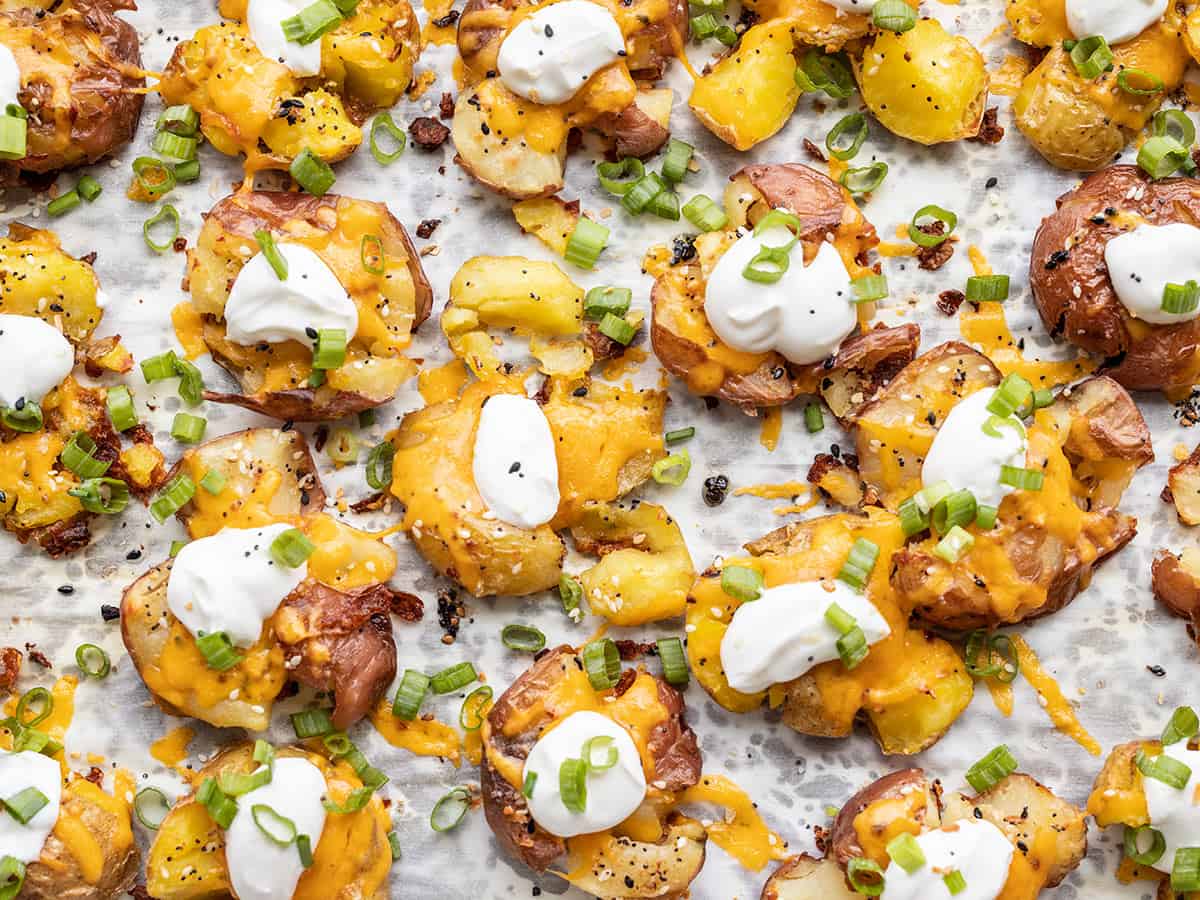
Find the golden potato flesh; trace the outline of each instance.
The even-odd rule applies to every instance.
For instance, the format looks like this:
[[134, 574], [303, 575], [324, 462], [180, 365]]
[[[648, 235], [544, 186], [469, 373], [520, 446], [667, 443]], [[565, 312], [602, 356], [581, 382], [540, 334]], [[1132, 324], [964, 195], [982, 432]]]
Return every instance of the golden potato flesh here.
[[982, 56], [967, 39], [948, 34], [936, 19], [922, 19], [908, 32], [881, 31], [856, 61], [856, 72], [864, 102], [883, 125], [895, 134], [926, 145], [957, 140], [975, 135], [978, 131], [987, 97], [989, 79]]
[[53, 232], [33, 229], [13, 223], [6, 238], [0, 238], [0, 314], [34, 315], [60, 330], [73, 344], [80, 345], [88, 339], [99, 324], [103, 313], [99, 303], [100, 292], [98, 279], [89, 264], [71, 257], [62, 251], [60, 241]]

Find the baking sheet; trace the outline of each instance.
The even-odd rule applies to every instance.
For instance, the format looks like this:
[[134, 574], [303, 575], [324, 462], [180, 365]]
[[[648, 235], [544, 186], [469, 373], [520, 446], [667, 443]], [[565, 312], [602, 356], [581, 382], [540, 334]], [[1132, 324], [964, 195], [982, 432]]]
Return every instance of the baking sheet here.
[[[1195, 441], [1163, 399], [1136, 397], [1152, 429], [1157, 461], [1136, 474], [1124, 507], [1140, 519], [1137, 539], [1099, 572], [1091, 586], [1067, 609], [1022, 631], [1077, 706], [1082, 722], [1105, 747], [1159, 730], [1175, 705], [1196, 701], [1197, 653], [1181, 624], [1158, 609], [1149, 590], [1150, 560], [1158, 547], [1181, 548], [1189, 539], [1159, 496], [1176, 445]], [[997, 270], [1012, 275], [1008, 320], [1030, 355], [1070, 354], [1050, 346], [1028, 298], [1028, 254], [1035, 226], [1077, 178], [1051, 169], [1028, 147], [1013, 125], [1003, 98], [994, 98], [1009, 133], [998, 147], [967, 143], [927, 149], [892, 137], [876, 124], [855, 165], [882, 158], [892, 168], [884, 185], [863, 208], [885, 239], [920, 206], [933, 202], [959, 213], [959, 250], [941, 272], [920, 272], [911, 259], [884, 260], [892, 292], [881, 313], [886, 322], [920, 322], [924, 348], [958, 335], [957, 319], [942, 316], [932, 305], [939, 291], [962, 286], [970, 270], [964, 248], [977, 243]], [[116, 666], [107, 681], [80, 685], [68, 750], [98, 753], [174, 795], [183, 785], [148, 754], [148, 745], [181, 723], [154, 709], [121, 644], [118, 624], [101, 621], [100, 605], [119, 603], [121, 590], [185, 535], [176, 522], [158, 527], [142, 508], [131, 506], [120, 519], [96, 523], [96, 539], [83, 553], [55, 562], [2, 536], [8, 617], [0, 627], [0, 645], [36, 642], [55, 664], [52, 673], [26, 663], [21, 689], [74, 670], [73, 649], [82, 640], [100, 643]], [[736, 715], [719, 709], [694, 682], [687, 692], [688, 719], [700, 737], [706, 771], [727, 773], [753, 796], [769, 824], [798, 852], [812, 848], [812, 825], [826, 824], [825, 806], [840, 806], [860, 785], [909, 761], [883, 758], [865, 730], [842, 742], [803, 737], [763, 714]], [[830, 417], [819, 436], [806, 434], [799, 404], [785, 411], [783, 435], [773, 454], [758, 444], [759, 422], [725, 406], [711, 411], [672, 380], [666, 428], [696, 425], [691, 477], [678, 489], [650, 485], [638, 495], [666, 505], [683, 527], [696, 567], [791, 519], [772, 512], [787, 502], [730, 496], [717, 512], [702, 505], [701, 488], [707, 475], [725, 473], [732, 486], [802, 480], [813, 455], [844, 439]], [[10, 190], [0, 201], [2, 219], [56, 229], [71, 254], [98, 253], [96, 268], [110, 301], [99, 334], [119, 333], [138, 360], [175, 346], [168, 313], [180, 301], [184, 256], [150, 254], [140, 232], [149, 209], [124, 199], [132, 158], [147, 153], [160, 103], [150, 97], [136, 143], [93, 171], [106, 189], [98, 201], [51, 223], [44, 213], [45, 200]], [[365, 722], [352, 735], [371, 760], [386, 771], [404, 857], [393, 870], [391, 896], [446, 900], [579, 894], [551, 875], [538, 878], [499, 852], [479, 811], [454, 832], [436, 835], [427, 824], [434, 801], [454, 785], [478, 782], [475, 770], [393, 749]], [[537, 240], [520, 234], [505, 203], [487, 193], [455, 167], [450, 141], [432, 154], [411, 147], [392, 168], [380, 168], [365, 149], [337, 168], [337, 192], [385, 201], [412, 233], [421, 219], [443, 220], [430, 240], [415, 239], [435, 293], [434, 317], [422, 329], [413, 351], [433, 366], [449, 358], [436, 319], [457, 266], [476, 253], [512, 253], [554, 259]], [[504, 623], [535, 623], [553, 644], [582, 642], [603, 620], [574, 624], [562, 615], [556, 596], [472, 601], [455, 645], [442, 644], [435, 595], [445, 586], [402, 537], [388, 539], [400, 558], [394, 585], [424, 598], [427, 616], [419, 625], [395, 624], [401, 666], [433, 671], [470, 658], [500, 691], [526, 667], [529, 658], [505, 651], [498, 638]], [[1081, 805], [1102, 762], [1053, 729], [1028, 684], [1019, 680], [1014, 718], [1003, 719], [983, 689], [943, 741], [913, 761], [956, 789], [968, 764], [1001, 740], [1013, 749], [1023, 769]], [[736, 155], [697, 124], [686, 107], [689, 79], [676, 65], [666, 81], [677, 90], [671, 130], [696, 147], [700, 171], [689, 176], [682, 192], [719, 198], [728, 174], [751, 162], [808, 162], [800, 143], [807, 137], [817, 143], [858, 98], [819, 111], [805, 98], [784, 131], [750, 153]], [[598, 150], [588, 144], [570, 159], [564, 199], [578, 198], [613, 230], [597, 272], [568, 272], [580, 285], [619, 284], [634, 287], [635, 304], [648, 309], [650, 279], [639, 270], [644, 249], [689, 229], [687, 224], [628, 218], [598, 187], [592, 169]], [[214, 2], [145, 0], [130, 18], [140, 29], [147, 68], [161, 69], [179, 41], [217, 18]], [[1147, 884], [1120, 886], [1111, 877], [1120, 856], [1118, 829], [1105, 834], [1092, 827], [1089, 858], [1054, 895], [1061, 898], [1150, 897]], [[922, 9], [982, 47], [992, 69], [1019, 46], [1004, 37], [981, 43], [1003, 19], [1002, 0], [962, 7], [926, 1]], [[240, 166], [205, 147], [201, 180], [171, 193], [192, 243], [205, 211], [240, 179]], [[691, 893], [698, 898], [756, 898], [771, 869], [748, 873], [710, 842], [708, 860]], [[141, 414], [171, 462], [182, 452], [168, 432], [179, 403], [172, 384], [145, 386], [136, 372], [129, 379]], [[439, 79], [422, 99], [398, 106], [396, 121], [433, 114], [442, 91], [458, 93], [451, 76], [452, 47], [428, 47], [416, 70], [436, 70]], [[208, 437], [272, 421], [240, 410], [207, 404]], [[374, 441], [421, 403], [412, 383], [378, 415]], [[360, 467], [326, 474], [326, 487], [352, 500], [367, 492]], [[217, 731], [188, 721], [198, 731], [188, 763], [199, 765], [219, 743]], [[648, 639], [683, 630], [680, 621], [609, 632]], [[289, 740], [291, 701], [278, 705], [271, 740]], [[455, 721], [461, 694], [427, 703], [442, 721]], [[383, 527], [397, 520], [394, 509], [367, 516], [346, 515], [356, 526]], [[206, 357], [199, 361], [210, 386], [228, 382]], [[652, 357], [637, 378], [656, 383], [660, 373]], [[695, 45], [688, 50], [698, 67], [707, 55]]]

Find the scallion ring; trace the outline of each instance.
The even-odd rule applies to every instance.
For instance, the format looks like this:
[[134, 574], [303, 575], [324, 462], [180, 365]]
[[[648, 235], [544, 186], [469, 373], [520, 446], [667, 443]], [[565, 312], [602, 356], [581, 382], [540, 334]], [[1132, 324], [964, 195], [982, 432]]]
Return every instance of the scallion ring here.
[[222, 772], [218, 775], [218, 784], [222, 791], [229, 796], [238, 797], [271, 783], [272, 777], [272, 768], [260, 765], [255, 771], [248, 773], [230, 771]]
[[1169, 283], [1164, 285], [1160, 307], [1163, 311], [1173, 314], [1189, 314], [1195, 311], [1200, 304], [1200, 284], [1190, 279], [1183, 284]]
[[790, 263], [789, 255], [790, 247], [774, 247], [762, 246], [754, 257], [747, 263], [742, 272], [743, 277], [750, 281], [767, 284], [778, 282], [788, 270]]
[[993, 788], [1017, 769], [1017, 761], [1006, 745], [999, 745], [971, 766], [964, 777], [975, 791], [981, 794]]
[[374, 792], [373, 788], [364, 785], [349, 792], [344, 801], [340, 803], [328, 797], [322, 801], [323, 807], [329, 812], [336, 815], [349, 815], [357, 812], [365, 808], [369, 802]]
[[[841, 55], [828, 55], [812, 47], [805, 54], [801, 63], [801, 68], [808, 82], [816, 89], [824, 92], [833, 99], [844, 99], [850, 96], [855, 88], [855, 83], [849, 67]], [[798, 76], [796, 83], [800, 84]]]
[[1002, 418], [1007, 418], [1026, 405], [1033, 393], [1032, 384], [1022, 376], [1014, 372], [1004, 378], [987, 404], [987, 411]]
[[1166, 87], [1163, 80], [1156, 75], [1143, 69], [1135, 68], [1122, 68], [1117, 74], [1117, 85], [1124, 92], [1138, 96], [1152, 96], [1162, 93]]
[[879, 0], [872, 9], [872, 22], [876, 28], [897, 33], [904, 33], [915, 27], [917, 17], [916, 12], [910, 5], [902, 0]]
[[[44, 687], [36, 687], [23, 694], [18, 700], [14, 714], [18, 724], [25, 728], [34, 728], [49, 717], [54, 709], [54, 699], [49, 690]], [[26, 719], [26, 713], [31, 711], [35, 713], [32, 719]]]
[[1183, 847], [1177, 848], [1170, 878], [1170, 886], [1173, 891], [1179, 893], [1188, 893], [1200, 891], [1200, 847]]
[[340, 466], [351, 465], [357, 462], [359, 451], [358, 439], [350, 429], [346, 428], [334, 429], [326, 443], [326, 451], [331, 459]]
[[967, 489], [952, 492], [944, 498], [933, 508], [931, 519], [934, 529], [940, 534], [945, 535], [952, 527], [969, 525], [974, 521], [977, 509], [977, 505], [974, 495]]
[[1070, 58], [1078, 74], [1083, 78], [1089, 80], [1096, 78], [1112, 67], [1114, 58], [1112, 51], [1103, 35], [1090, 35], [1077, 41], [1070, 51]]
[[742, 602], [750, 602], [758, 599], [761, 595], [765, 588], [764, 578], [759, 571], [745, 566], [727, 565], [721, 571], [721, 587], [724, 593]]
[[177, 184], [173, 166], [153, 157], [137, 157], [132, 164], [134, 174], [140, 188], [151, 198], [156, 198], [170, 192]]
[[1196, 139], [1196, 130], [1193, 121], [1182, 109], [1169, 109], [1156, 111], [1152, 120], [1152, 136], [1170, 138], [1186, 148], [1190, 148]]
[[1145, 777], [1155, 779], [1177, 790], [1184, 790], [1191, 778], [1192, 772], [1191, 768], [1178, 760], [1165, 755], [1151, 756], [1147, 754], [1143, 750], [1139, 750], [1135, 758], [1135, 765]]
[[319, 708], [314, 708], [295, 713], [290, 716], [290, 720], [297, 738], [303, 740], [310, 738], [323, 736], [334, 731], [331, 717], [327, 709]]
[[1161, 741], [1164, 747], [1194, 738], [1200, 730], [1200, 718], [1192, 707], [1183, 706], [1176, 709], [1161, 736]]
[[181, 473], [166, 485], [150, 503], [150, 512], [160, 524], [173, 515], [195, 495], [196, 487], [194, 483], [186, 473]]
[[583, 594], [582, 587], [578, 580], [564, 573], [560, 578], [559, 587], [559, 593], [564, 612], [569, 616], [579, 608]]
[[607, 162], [599, 163], [596, 168], [597, 175], [600, 185], [609, 193], [615, 196], [622, 197], [645, 175], [645, 168], [643, 162], [636, 157], [627, 157], [615, 162]]
[[[938, 246], [947, 240], [957, 225], [957, 215], [952, 212], [936, 205], [931, 204], [923, 207], [914, 214], [908, 227], [908, 233], [911, 240], [920, 247], [929, 248]], [[922, 219], [929, 219], [933, 222], [941, 222], [944, 227], [941, 234], [929, 234], [921, 230], [919, 226]]]
[[439, 799], [431, 811], [430, 824], [433, 830], [440, 833], [450, 831], [459, 825], [465, 816], [471, 805], [471, 794], [465, 787], [456, 787]]
[[519, 623], [511, 623], [503, 627], [501, 634], [502, 643], [507, 648], [521, 652], [536, 653], [543, 649], [546, 643], [545, 635], [536, 627]]
[[656, 646], [662, 666], [664, 679], [670, 684], [677, 687], [685, 687], [689, 681], [689, 670], [682, 641], [677, 637], [665, 637], [657, 640]]
[[584, 269], [592, 269], [608, 241], [610, 230], [606, 227], [581, 214], [568, 240], [564, 255], [564, 260]]
[[952, 564], [957, 563], [960, 558], [971, 549], [975, 541], [974, 537], [960, 526], [955, 525], [938, 542], [933, 551], [934, 555]]
[[887, 843], [885, 849], [890, 859], [911, 875], [926, 864], [926, 857], [919, 844], [911, 833], [903, 832]]
[[884, 182], [889, 170], [887, 164], [881, 161], [877, 161], [868, 166], [848, 169], [841, 174], [838, 181], [853, 194], [860, 195], [874, 191]]
[[430, 680], [430, 686], [435, 694], [446, 694], [457, 690], [477, 680], [477, 673], [472, 663], [468, 662], [462, 662], [436, 673]]
[[[180, 232], [180, 215], [174, 206], [170, 204], [164, 204], [158, 212], [143, 223], [143, 233], [145, 244], [157, 253], [165, 253], [172, 248]], [[164, 222], [169, 224], [170, 230], [169, 238], [161, 243], [155, 241], [152, 236], [152, 232]]]
[[44, 421], [43, 413], [39, 404], [30, 400], [20, 398], [13, 407], [4, 407], [0, 413], [0, 418], [5, 426], [14, 431], [25, 433], [31, 433], [39, 431], [43, 427]]
[[386, 271], [387, 261], [382, 239], [376, 234], [367, 234], [362, 237], [360, 248], [360, 259], [363, 269], [374, 275], [384, 275]]
[[294, 160], [289, 168], [289, 172], [298, 185], [309, 194], [319, 197], [324, 196], [336, 181], [336, 176], [330, 166], [306, 147]]
[[270, 554], [275, 563], [286, 568], [296, 568], [305, 563], [316, 550], [315, 544], [298, 528], [289, 528], [276, 536], [269, 547]]
[[864, 857], [855, 857], [848, 862], [846, 872], [847, 879], [856, 892], [865, 896], [878, 897], [883, 893], [885, 883], [883, 870], [876, 862]]
[[878, 545], [867, 539], [859, 537], [855, 540], [846, 559], [838, 573], [837, 578], [860, 592], [864, 589], [880, 553]]
[[807, 405], [804, 412], [805, 425], [808, 433], [813, 434], [818, 433], [823, 430], [825, 426], [823, 413], [820, 405], [814, 402]]
[[691, 467], [691, 458], [687, 448], [682, 448], [668, 456], [655, 462], [651, 469], [651, 475], [656, 483], [674, 486], [680, 486], [686, 481]]
[[98, 448], [95, 442], [87, 432], [77, 431], [70, 438], [60, 454], [60, 459], [64, 466], [81, 479], [95, 478], [104, 475], [111, 466], [111, 460], [102, 460], [95, 458]]
[[587, 783], [586, 779], [588, 768], [586, 761], [582, 759], [568, 758], [561, 763], [559, 771], [559, 784], [561, 800], [563, 804], [567, 809], [577, 813], [582, 813], [586, 811], [587, 796]]
[[672, 138], [668, 142], [661, 168], [661, 175], [668, 183], [677, 184], [682, 181], [694, 154], [693, 146], [685, 142]]
[[[843, 161], [852, 159], [857, 155], [869, 132], [868, 120], [864, 114], [856, 112], [848, 115], [839, 120], [825, 137], [825, 145], [831, 156]], [[850, 138], [849, 144], [840, 143], [844, 136]]]
[[375, 490], [385, 490], [391, 485], [392, 477], [392, 466], [395, 453], [395, 447], [389, 440], [384, 440], [373, 448], [367, 456], [365, 475], [368, 485]]
[[118, 432], [124, 432], [138, 424], [138, 420], [131, 393], [125, 385], [118, 385], [107, 389], [106, 394], [106, 408], [111, 423]]
[[619, 758], [619, 751], [611, 736], [597, 736], [588, 739], [583, 745], [581, 755], [583, 761], [589, 771], [605, 771], [615, 766]]
[[1163, 136], [1154, 136], [1145, 141], [1137, 153], [1137, 165], [1154, 179], [1166, 178], [1182, 168], [1186, 168], [1191, 161], [1188, 148], [1174, 139]]
[[203, 377], [198, 367], [190, 361], [174, 356], [172, 362], [174, 372], [180, 379], [178, 390], [179, 396], [190, 406], [195, 406], [201, 403], [203, 399], [204, 387]]
[[99, 680], [106, 678], [111, 670], [111, 661], [106, 651], [94, 643], [85, 643], [76, 648], [75, 655], [77, 666], [85, 676]]
[[853, 279], [851, 285], [853, 292], [852, 302], [857, 303], [873, 302], [887, 297], [889, 293], [888, 283], [885, 275], [872, 273]]
[[0, 858], [0, 900], [14, 900], [21, 893], [26, 875], [26, 865], [14, 856], [7, 855]]
[[[369, 138], [369, 146], [371, 154], [379, 165], [387, 166], [398, 160], [405, 150], [407, 138], [404, 132], [394, 121], [390, 113], [383, 112], [376, 115], [372, 123]], [[386, 132], [387, 136], [395, 143], [395, 149], [391, 151], [386, 150], [380, 145], [381, 132]]]
[[965, 299], [974, 302], [1000, 302], [1006, 300], [1009, 295], [1009, 276], [1004, 274], [995, 274], [983, 276], [972, 276], [967, 279], [965, 294]]
[[147, 786], [138, 791], [134, 798], [133, 809], [137, 819], [145, 827], [150, 830], [157, 830], [170, 810], [170, 802], [164, 792], [155, 787]]
[[901, 527], [905, 537], [910, 537], [927, 529], [931, 525], [929, 512], [922, 511], [915, 496], [908, 498], [901, 503], [898, 511]]
[[115, 515], [124, 510], [130, 500], [130, 492], [127, 484], [119, 479], [103, 477], [86, 479], [77, 486], [69, 489], [67, 494], [79, 500], [81, 506], [89, 512], [107, 515]]
[[705, 232], [715, 231], [724, 227], [728, 223], [728, 218], [722, 207], [706, 195], [698, 194], [685, 203], [681, 210], [683, 216], [698, 228]]
[[460, 711], [460, 726], [467, 731], [477, 731], [481, 726], [490, 708], [493, 695], [493, 688], [489, 685], [482, 685], [474, 690], [465, 698]]
[[277, 846], [284, 847], [290, 846], [296, 840], [297, 830], [294, 821], [280, 814], [267, 804], [252, 804], [251, 810], [252, 819], [257, 828], [269, 841]]
[[585, 671], [594, 690], [606, 690], [615, 686], [620, 677], [621, 671], [620, 655], [615, 643], [610, 638], [602, 638], [585, 645], [582, 653]]
[[[1125, 826], [1124, 834], [1124, 855], [1140, 865], [1153, 866], [1162, 857], [1166, 849], [1165, 839], [1162, 833], [1149, 825], [1145, 825], [1138, 827]], [[1143, 836], [1150, 836], [1150, 846], [1145, 850], [1140, 849], [1143, 845]]]
[[1033, 491], [1040, 491], [1043, 487], [1045, 475], [1043, 471], [1005, 465], [1001, 465], [1000, 483], [1020, 490]]
[[26, 825], [43, 809], [49, 805], [49, 798], [42, 792], [35, 787], [30, 786], [23, 789], [12, 796], [2, 799], [3, 808], [8, 812], [10, 816], [22, 825]]

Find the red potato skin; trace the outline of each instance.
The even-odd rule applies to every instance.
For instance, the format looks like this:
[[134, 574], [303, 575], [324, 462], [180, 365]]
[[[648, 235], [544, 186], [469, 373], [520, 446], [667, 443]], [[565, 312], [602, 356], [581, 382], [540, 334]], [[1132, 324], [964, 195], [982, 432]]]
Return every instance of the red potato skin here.
[[937, 790], [928, 780], [923, 770], [919, 768], [909, 768], [886, 775], [863, 788], [842, 806], [830, 829], [828, 843], [828, 855], [844, 869], [853, 858], [864, 856], [854, 824], [856, 817], [872, 804], [916, 791], [926, 793]]
[[1155, 596], [1171, 613], [1187, 622], [1189, 635], [1200, 645], [1200, 580], [1183, 566], [1179, 558], [1168, 550], [1163, 549], [1157, 552], [1152, 564], [1152, 589]]
[[1087, 177], [1078, 188], [1059, 197], [1056, 211], [1046, 217], [1035, 235], [1030, 264], [1030, 281], [1038, 310], [1048, 332], [1106, 360], [1106, 373], [1130, 390], [1166, 390], [1191, 386], [1200, 374], [1200, 319], [1173, 325], [1137, 325], [1147, 333], [1138, 338], [1130, 327], [1130, 317], [1115, 293], [1103, 258], [1106, 242], [1120, 233], [1105, 210], [1134, 213], [1153, 225], [1200, 222], [1200, 181], [1190, 178], [1171, 178], [1155, 181], [1135, 166], [1121, 165], [1108, 167]]

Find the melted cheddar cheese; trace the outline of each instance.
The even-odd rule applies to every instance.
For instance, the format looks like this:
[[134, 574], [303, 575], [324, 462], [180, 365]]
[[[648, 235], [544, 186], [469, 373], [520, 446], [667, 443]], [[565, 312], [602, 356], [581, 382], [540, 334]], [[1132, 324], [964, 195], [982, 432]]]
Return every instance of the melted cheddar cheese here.
[[1005, 374], [1016, 373], [1022, 375], [1037, 388], [1050, 388], [1063, 383], [1073, 382], [1095, 370], [1099, 363], [1080, 353], [1075, 360], [1051, 361], [1027, 359], [1022, 352], [1021, 346], [1008, 328], [1002, 303], [981, 303], [976, 310], [971, 304], [963, 304], [959, 314], [959, 326], [963, 339], [981, 351]]
[[[131, 809], [135, 786], [133, 774], [120, 768], [115, 774], [112, 794], [106, 793], [101, 787], [81, 777], [71, 777], [64, 790], [59, 815], [53, 832], [61, 841], [76, 864], [81, 878], [88, 884], [97, 884], [103, 877], [106, 861], [122, 858], [132, 844]], [[44, 856], [40, 862], [51, 866], [55, 865]]]
[[391, 701], [384, 696], [369, 713], [370, 720], [379, 734], [393, 746], [406, 750], [418, 756], [429, 756], [447, 759], [457, 768], [461, 762], [459, 734], [451, 727], [435, 719], [419, 717], [409, 722], [393, 715]]

